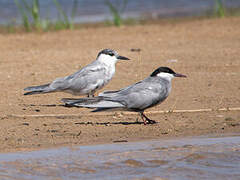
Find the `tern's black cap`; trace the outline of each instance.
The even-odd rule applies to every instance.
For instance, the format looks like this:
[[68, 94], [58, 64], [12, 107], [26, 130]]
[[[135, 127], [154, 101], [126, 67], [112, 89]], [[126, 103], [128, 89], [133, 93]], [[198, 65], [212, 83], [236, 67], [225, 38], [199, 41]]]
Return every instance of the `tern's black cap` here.
[[98, 57], [102, 54], [110, 55], [111, 56], [115, 56], [113, 55], [117, 56], [118, 55], [117, 52], [111, 49], [105, 49], [99, 52], [97, 57]]
[[173, 70], [167, 67], [160, 67], [158, 68], [150, 75], [151, 77], [155, 76], [160, 73], [162, 72], [172, 74], [174, 74], [172, 75], [176, 74]]
[[122, 60], [131, 60], [128, 58], [123, 56], [117, 55], [119, 54], [115, 51], [111, 49], [105, 49], [103, 50], [98, 53], [97, 59], [101, 54], [105, 54], [111, 56], [115, 56], [117, 59]]

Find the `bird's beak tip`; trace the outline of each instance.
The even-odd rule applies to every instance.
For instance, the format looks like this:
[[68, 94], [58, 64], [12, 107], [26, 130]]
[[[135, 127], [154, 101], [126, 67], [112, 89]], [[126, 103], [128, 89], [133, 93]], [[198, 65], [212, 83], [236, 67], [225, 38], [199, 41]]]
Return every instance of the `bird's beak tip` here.
[[124, 60], [131, 60], [129, 58], [122, 56], [118, 56], [117, 59]]
[[187, 78], [187, 76], [182, 74], [177, 73], [173, 76], [178, 77]]

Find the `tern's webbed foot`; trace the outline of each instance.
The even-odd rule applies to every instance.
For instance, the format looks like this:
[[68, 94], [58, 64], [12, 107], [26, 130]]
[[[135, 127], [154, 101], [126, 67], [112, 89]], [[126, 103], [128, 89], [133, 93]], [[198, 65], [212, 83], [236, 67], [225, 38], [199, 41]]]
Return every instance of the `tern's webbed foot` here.
[[153, 124], [158, 123], [154, 120], [152, 120], [148, 119], [147, 122], [147, 124]]
[[158, 122], [155, 121], [150, 119], [142, 112], [140, 112], [141, 118], [143, 119], [144, 125], [149, 124], [154, 124]]
[[88, 94], [87, 97], [90, 98], [96, 97], [93, 95], [95, 94]]

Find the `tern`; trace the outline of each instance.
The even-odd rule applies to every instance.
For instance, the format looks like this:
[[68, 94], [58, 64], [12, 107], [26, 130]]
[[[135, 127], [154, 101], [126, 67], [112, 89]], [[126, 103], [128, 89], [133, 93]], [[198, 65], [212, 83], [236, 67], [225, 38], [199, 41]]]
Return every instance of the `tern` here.
[[89, 108], [95, 108], [94, 112], [102, 111], [107, 110], [114, 110], [118, 109], [130, 111], [139, 112], [142, 119], [145, 125], [148, 124], [152, 124], [156, 123], [156, 121], [149, 119], [144, 113], [145, 110], [161, 103], [167, 98], [171, 91], [171, 82], [172, 78], [177, 77], [186, 77], [186, 75], [176, 73], [171, 69], [167, 67], [160, 67], [153, 71], [150, 76], [141, 81], [129, 86], [116, 91], [107, 91], [100, 93], [98, 97], [88, 98], [75, 99], [65, 98], [61, 101], [70, 106], [84, 107]]
[[102, 88], [111, 80], [115, 73], [115, 64], [120, 60], [129, 60], [129, 58], [120, 55], [115, 51], [111, 49], [104, 49], [98, 53], [96, 60], [81, 69], [73, 74], [65, 77], [56, 79], [50, 83], [38, 86], [33, 86], [25, 88], [24, 90], [29, 92], [24, 93], [24, 95], [29, 95], [46, 93], [59, 92], [65, 92], [70, 93], [74, 95], [85, 95], [85, 94], [89, 97], [94, 97], [94, 92]]

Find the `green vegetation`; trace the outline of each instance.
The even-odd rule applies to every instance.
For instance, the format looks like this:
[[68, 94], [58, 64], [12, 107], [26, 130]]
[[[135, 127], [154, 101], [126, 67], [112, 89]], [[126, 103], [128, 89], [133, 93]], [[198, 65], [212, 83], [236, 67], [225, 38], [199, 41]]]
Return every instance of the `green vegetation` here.
[[[126, 25], [130, 25], [159, 22], [159, 19], [154, 20], [152, 19], [137, 19], [131, 18], [123, 19], [122, 16], [123, 11], [125, 10], [128, 2], [128, 0], [119, 0], [113, 4], [111, 0], [105, 0], [105, 4], [108, 8], [112, 16], [112, 20], [108, 20], [103, 22], [94, 23], [78, 24], [74, 24], [73, 21], [77, 12], [78, 0], [73, 0], [73, 2], [71, 10], [70, 15], [65, 12], [63, 7], [59, 2], [59, 0], [51, 0], [54, 4], [57, 11], [58, 15], [56, 20], [52, 20], [49, 16], [45, 15], [45, 17], [40, 16], [40, 0], [14, 0], [16, 6], [21, 16], [21, 24], [19, 25], [15, 18], [10, 20], [8, 24], [4, 25], [0, 25], [0, 33], [5, 32], [9, 33], [20, 32], [26, 32], [35, 31], [39, 32], [60, 30], [65, 29], [69, 29], [71, 30], [75, 28], [84, 27], [114, 26], [118, 27], [124, 24]], [[240, 8], [238, 7], [229, 8], [224, 5], [225, 0], [215, 0], [215, 7], [208, 10], [202, 14], [201, 18], [211, 17], [221, 17], [236, 16], [240, 16]], [[171, 18], [166, 20], [167, 22], [171, 21]]]
[[122, 18], [120, 14], [125, 10], [127, 4], [127, 0], [124, 0], [123, 3], [122, 7], [120, 8], [118, 8], [112, 4], [109, 0], [106, 0], [105, 3], [108, 7], [113, 17], [113, 23], [114, 25], [119, 27], [120, 26], [124, 23], [123, 22]]
[[[25, 0], [14, 0], [15, 3], [21, 15], [22, 19], [22, 24], [24, 28], [27, 32], [34, 30], [41, 31], [58, 30], [65, 29], [72, 29], [74, 28], [73, 23], [73, 19], [75, 16], [77, 10], [78, 0], [74, 0], [73, 6], [72, 9], [71, 18], [69, 18], [63, 10], [58, 0], [53, 0], [58, 12], [58, 17], [57, 21], [53, 22], [50, 22], [48, 18], [44, 19], [43, 20], [40, 16], [40, 11], [39, 0], [33, 0], [29, 3]], [[12, 26], [8, 28], [11, 29], [12, 32], [13, 30]]]
[[223, 0], [215, 0], [216, 5], [215, 10], [215, 15], [218, 17], [225, 17], [225, 10], [223, 2]]
[[[214, 9], [210, 9], [206, 11], [205, 16], [208, 17], [212, 18], [213, 17], [223, 18], [223, 17], [240, 16], [240, 8], [238, 7], [232, 7], [230, 8], [225, 6], [224, 4], [224, 0], [215, 0], [215, 4]], [[204, 15], [203, 16], [204, 18]]]
[[77, 9], [78, 2], [79, 1], [75, 0], [74, 1], [72, 9], [71, 18], [69, 18], [62, 8], [60, 4], [57, 0], [53, 0], [54, 3], [58, 11], [58, 14], [59, 18], [55, 25], [55, 29], [57, 30], [64, 29], [74, 29], [73, 20], [75, 16]]

